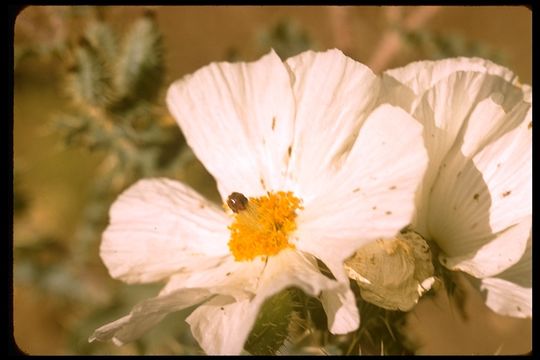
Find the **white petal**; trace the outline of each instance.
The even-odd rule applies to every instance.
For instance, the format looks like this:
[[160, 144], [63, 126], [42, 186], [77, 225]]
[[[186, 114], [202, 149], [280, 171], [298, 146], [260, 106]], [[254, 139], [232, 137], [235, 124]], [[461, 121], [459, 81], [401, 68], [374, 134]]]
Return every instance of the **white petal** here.
[[204, 300], [212, 294], [203, 289], [189, 289], [176, 291], [166, 295], [162, 295], [149, 299], [143, 301], [134, 307], [130, 314], [97, 329], [89, 339], [89, 343], [95, 340], [103, 341], [112, 340], [115, 344], [119, 346], [129, 342], [134, 341], [159, 322], [169, 313], [181, 310]]
[[207, 201], [191, 189], [181, 183], [165, 179], [140, 180], [120, 195], [111, 208], [110, 213], [110, 224], [104, 232], [100, 250], [100, 254], [112, 277], [131, 283], [156, 281], [181, 271], [191, 271], [213, 267], [229, 255], [227, 244], [229, 236], [227, 228], [229, 220], [225, 213]]
[[212, 293], [232, 296], [239, 301], [248, 298], [252, 298], [258, 291], [259, 282], [265, 267], [265, 262], [260, 259], [255, 259], [248, 262], [238, 262], [231, 256], [222, 263], [213, 268], [198, 270], [190, 273], [176, 274], [171, 277], [162, 292], [164, 294], [175, 291], [178, 289], [193, 288], [205, 288]]
[[[519, 260], [523, 253], [528, 235], [528, 229], [526, 225], [515, 226], [531, 215], [532, 203], [532, 171], [530, 111], [524, 119], [522, 110], [503, 116], [502, 127], [515, 126], [516, 112], [522, 116], [517, 117], [521, 124], [484, 147], [477, 153], [478, 143], [484, 143], [489, 130], [466, 136], [462, 148], [467, 154], [462, 154], [459, 147], [449, 154], [445, 161], [432, 191], [429, 204], [429, 231], [431, 236], [443, 250], [445, 254], [441, 259], [448, 268], [463, 270], [477, 277], [484, 277], [499, 273]], [[472, 116], [469, 129], [475, 129], [474, 121], [479, 121]], [[497, 128], [495, 133], [502, 132]]]
[[237, 191], [249, 196], [259, 196], [267, 191], [283, 188], [282, 182], [288, 165], [288, 148], [291, 143], [293, 131], [294, 105], [289, 73], [275, 52], [271, 52], [259, 60], [251, 63], [213, 63], [173, 83], [167, 92], [167, 102], [170, 112], [174, 115], [184, 134], [188, 143], [198, 158], [212, 175], [216, 178], [221, 196], [225, 200], [230, 193]]
[[246, 299], [242, 301], [235, 301], [233, 298], [225, 296], [218, 296], [197, 308], [185, 321], [190, 324], [192, 333], [195, 338], [207, 355], [238, 355], [242, 350], [245, 342], [255, 322], [261, 304]]
[[[525, 251], [527, 238], [531, 227], [532, 217], [530, 216], [519, 223], [511, 226], [500, 232], [489, 235], [489, 233], [484, 231], [484, 237], [479, 237], [478, 234], [473, 234], [465, 239], [460, 245], [464, 243], [467, 248], [473, 248], [470, 252], [460, 255], [450, 256], [442, 254], [439, 257], [441, 262], [448, 268], [452, 270], [459, 270], [467, 273], [479, 278], [483, 278], [493, 276], [507, 269], [519, 261]], [[473, 247], [480, 245], [478, 249]]]
[[320, 273], [316, 264], [316, 260], [312, 257], [296, 250], [286, 249], [276, 255], [269, 258], [267, 265], [264, 271], [259, 290], [257, 295], [267, 297], [277, 293], [287, 287], [296, 286], [303, 290], [306, 294], [313, 296], [318, 296], [323, 289], [333, 289], [338, 286], [337, 282], [330, 279]]
[[[314, 251], [311, 253], [325, 264], [337, 281], [335, 286], [330, 289], [323, 289], [319, 297], [327, 316], [328, 328], [331, 333], [336, 334], [343, 334], [348, 333], [357, 329], [360, 323], [360, 319], [355, 297], [350, 288], [350, 283], [344, 268], [342, 260], [334, 256], [332, 252], [326, 251], [329, 249], [313, 246], [309, 248]], [[304, 245], [310, 242], [302, 241]]]
[[[524, 96], [522, 90], [498, 76], [474, 72], [456, 72], [437, 83], [423, 94], [414, 112], [414, 117], [424, 125], [424, 138], [429, 157], [429, 164], [417, 200], [417, 213], [415, 222], [415, 230], [427, 237], [425, 221], [429, 212], [428, 203], [430, 192], [443, 161], [452, 147], [462, 140], [461, 135], [471, 114], [480, 102], [488, 98], [497, 103], [505, 112], [509, 112], [522, 102]], [[498, 129], [501, 125], [501, 121], [488, 120], [483, 125]], [[478, 135], [478, 130], [470, 132]]]
[[501, 273], [496, 275], [496, 277], [507, 281], [512, 282], [522, 287], [528, 288], [532, 288], [532, 232], [528, 238], [526, 250], [523, 256], [518, 262], [508, 269]]
[[293, 250], [284, 250], [274, 256], [269, 257], [260, 279], [255, 271], [245, 268], [244, 273], [246, 277], [250, 276], [258, 281], [256, 293], [253, 298], [236, 301], [231, 297], [220, 296], [199, 307], [190, 316], [187, 320], [196, 339], [207, 354], [239, 354], [251, 330], [259, 310], [266, 299], [291, 286], [297, 286], [309, 295], [316, 296], [324, 289], [332, 289], [338, 286], [336, 282], [326, 277], [319, 272], [313, 259]]
[[523, 318], [532, 318], [532, 288], [528, 288], [522, 287], [514, 283], [498, 278], [487, 278], [482, 280], [482, 289], [487, 291], [486, 305], [496, 312], [501, 315]]
[[355, 297], [349, 286], [349, 281], [341, 283], [339, 288], [332, 290], [326, 290], [322, 292], [320, 299], [327, 316], [328, 328], [331, 333], [336, 334], [345, 334], [355, 330], [359, 327], [360, 321], [358, 310]]
[[[499, 106], [491, 97], [479, 102], [472, 112], [465, 126], [465, 131], [460, 149], [461, 154], [466, 157], [472, 157], [484, 146], [497, 137], [497, 130], [503, 127], [505, 114], [503, 107]], [[513, 127], [520, 124], [513, 122]], [[449, 157], [454, 154], [446, 156]]]
[[381, 237], [391, 237], [410, 222], [414, 209], [414, 195], [425, 170], [427, 157], [422, 138], [422, 127], [401, 109], [387, 105], [382, 105], [370, 115], [364, 124], [353, 148], [334, 178], [327, 182], [325, 192], [310, 203], [305, 203], [305, 209], [298, 215], [298, 249], [317, 255], [321, 249], [329, 257], [338, 261], [343, 261], [363, 245]]
[[[403, 106], [405, 109], [410, 110], [415, 107], [414, 102], [414, 98], [418, 99], [423, 93], [432, 87], [438, 82], [448, 77], [457, 72], [473, 72], [492, 75], [499, 77], [510, 83], [517, 82], [517, 77], [508, 69], [485, 59], [477, 58], [468, 58], [460, 57], [434, 61], [422, 61], [414, 62], [402, 67], [385, 71], [383, 74], [383, 83], [385, 87], [385, 96], [396, 101], [391, 101], [392, 104]], [[403, 97], [403, 89], [400, 85], [404, 85], [412, 91], [411, 95], [407, 97]]]
[[296, 104], [296, 120], [294, 126], [294, 140], [291, 144], [291, 157], [289, 175], [296, 187], [294, 190], [305, 199], [317, 194], [326, 174], [333, 169], [335, 161], [345, 152], [349, 150], [362, 123], [375, 105], [378, 98], [380, 81], [370, 69], [346, 56], [340, 51], [335, 49], [324, 52], [307, 51], [286, 60], [286, 64], [290, 67]]
[[[225, 262], [214, 268], [198, 270], [192, 273], [183, 273], [173, 275], [157, 297], [142, 302], [134, 307], [130, 314], [118, 320], [108, 324], [96, 330], [89, 341], [100, 340], [112, 340], [115, 344], [120, 345], [135, 340], [163, 319], [168, 313], [180, 310], [204, 301], [213, 296], [217, 295], [216, 299], [226, 299], [232, 309], [251, 302], [257, 292], [264, 267], [264, 261], [256, 260], [249, 262], [236, 262], [230, 257]], [[223, 339], [226, 332], [213, 334], [213, 338]], [[198, 307], [206, 310], [209, 304], [213, 304], [213, 300]], [[233, 346], [231, 342], [227, 341], [228, 346]], [[197, 333], [193, 334], [200, 340]]]
[[486, 305], [496, 312], [502, 315], [524, 318], [528, 318], [532, 317], [532, 238], [529, 237], [526, 251], [520, 261], [502, 273], [490, 278], [481, 279], [481, 290], [486, 290]]
[[490, 226], [495, 232], [500, 231], [515, 223], [523, 217], [531, 214], [532, 210], [532, 131], [531, 127], [532, 121], [532, 109], [528, 108], [526, 115], [522, 113], [515, 117], [512, 112], [505, 119], [505, 125], [520, 121], [519, 126], [501, 136], [497, 140], [486, 146], [473, 158], [475, 165], [482, 174], [491, 195]]

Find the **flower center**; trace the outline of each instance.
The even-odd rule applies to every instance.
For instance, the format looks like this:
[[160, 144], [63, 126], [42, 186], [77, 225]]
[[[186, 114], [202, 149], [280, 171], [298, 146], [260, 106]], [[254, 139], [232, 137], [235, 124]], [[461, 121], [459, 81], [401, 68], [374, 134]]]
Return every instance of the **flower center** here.
[[246, 199], [241, 193], [232, 193], [229, 197], [227, 203], [235, 214], [233, 223], [228, 227], [231, 233], [228, 245], [231, 252], [237, 261], [251, 260], [258, 256], [269, 256], [274, 255], [286, 248], [294, 248], [294, 245], [288, 242], [289, 234], [296, 229], [296, 210], [301, 209], [300, 200], [290, 192], [278, 191], [261, 197]]

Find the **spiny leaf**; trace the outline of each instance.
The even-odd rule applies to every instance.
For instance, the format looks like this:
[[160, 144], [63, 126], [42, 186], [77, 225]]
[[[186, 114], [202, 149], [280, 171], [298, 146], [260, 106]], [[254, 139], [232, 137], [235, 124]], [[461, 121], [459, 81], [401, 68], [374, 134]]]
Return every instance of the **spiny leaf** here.
[[131, 103], [141, 100], [151, 102], [156, 98], [162, 84], [164, 71], [162, 40], [156, 22], [152, 13], [149, 12], [135, 22], [124, 40], [121, 53], [116, 64], [114, 83], [116, 88], [117, 93], [120, 97], [120, 103], [116, 105], [120, 108], [129, 107]]
[[69, 94], [75, 102], [80, 105], [92, 108], [97, 107], [102, 107], [108, 103], [110, 99], [110, 78], [105, 63], [98, 53], [88, 40], [83, 38], [74, 49], [75, 64], [69, 70], [67, 78], [67, 85], [69, 90]]
[[79, 112], [80, 113], [64, 114], [57, 115], [54, 119], [52, 126], [63, 135], [65, 144], [69, 146], [74, 145], [88, 148], [91, 151], [101, 147], [108, 147], [114, 140], [118, 140], [111, 133], [102, 128], [96, 119], [87, 113]]
[[380, 354], [382, 351], [384, 354], [395, 355], [413, 354], [409, 348], [407, 343], [400, 333], [400, 328], [406, 314], [402, 312], [383, 309], [371, 304], [367, 304], [360, 309], [360, 316], [362, 320], [358, 336], [359, 350], [363, 353]]
[[289, 291], [282, 291], [267, 300], [262, 307], [255, 324], [245, 345], [245, 349], [252, 354], [257, 355], [273, 355], [282, 346], [288, 335], [288, 328], [293, 312], [293, 300]]
[[403, 336], [402, 329], [407, 313], [398, 311], [387, 310], [365, 301], [360, 297], [358, 286], [353, 282], [351, 288], [355, 294], [357, 299], [357, 305], [360, 317], [360, 327], [354, 332], [348, 335], [349, 339], [345, 343], [341, 345], [343, 353], [348, 355], [358, 353], [376, 355], [383, 353], [390, 355], [400, 355], [413, 354], [413, 350], [414, 344], [410, 344], [408, 340]]
[[107, 64], [111, 64], [116, 57], [118, 52], [117, 50], [118, 46], [117, 39], [114, 33], [108, 24], [102, 21], [96, 20], [98, 21], [92, 21], [88, 26], [86, 30], [85, 35], [88, 40], [92, 46], [100, 52], [100, 54], [106, 62]]

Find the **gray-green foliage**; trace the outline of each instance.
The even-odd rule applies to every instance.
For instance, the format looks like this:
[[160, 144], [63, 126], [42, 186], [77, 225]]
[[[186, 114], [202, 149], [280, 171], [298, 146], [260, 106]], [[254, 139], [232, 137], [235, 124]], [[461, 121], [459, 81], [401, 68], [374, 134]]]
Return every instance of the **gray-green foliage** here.
[[99, 108], [119, 115], [123, 115], [142, 105], [148, 105], [155, 101], [163, 84], [164, 67], [162, 39], [155, 20], [151, 13], [146, 13], [133, 24], [120, 43], [118, 43], [117, 36], [106, 23], [98, 19], [90, 23], [83, 37], [73, 49], [74, 62], [70, 69], [71, 76], [68, 77], [69, 93], [79, 104]]
[[415, 346], [407, 341], [403, 334], [402, 329], [405, 323], [407, 313], [399, 311], [386, 310], [363, 300], [357, 295], [357, 306], [359, 310], [361, 322], [359, 328], [352, 334], [352, 338], [347, 343], [345, 354], [386, 355], [412, 355]]
[[[272, 49], [283, 59], [296, 55], [304, 51], [316, 48], [316, 45], [307, 31], [296, 22], [291, 19], [282, 19], [272, 26], [268, 28], [264, 28], [257, 33], [255, 39], [257, 53], [261, 56]], [[241, 49], [234, 47], [229, 47], [226, 51], [225, 60], [231, 62], [243, 61], [243, 57]]]
[[[38, 238], [29, 245], [17, 246], [13, 253], [16, 258], [13, 277], [19, 284], [30, 283], [44, 293], [74, 304], [85, 304], [76, 308], [90, 310], [87, 317], [83, 317], [79, 326], [73, 328], [70, 335], [72, 350], [81, 353], [94, 353], [100, 346], [88, 346], [87, 339], [92, 329], [129, 311], [136, 298], [126, 298], [117, 292], [124, 288], [107, 279], [99, 284], [100, 295], [96, 291], [96, 286], [83, 274], [92, 272], [99, 260], [97, 247], [103, 230], [107, 223], [109, 207], [121, 191], [140, 178], [151, 176], [180, 176], [185, 160], [193, 161], [180, 130], [173, 121], [162, 121], [165, 113], [160, 96], [163, 89], [164, 70], [161, 34], [153, 16], [147, 13], [135, 20], [123, 37], [100, 16], [87, 16], [80, 31], [82, 37], [68, 45], [57, 47], [65, 51], [58, 57], [65, 60], [63, 89], [69, 100], [69, 110], [53, 118], [53, 129], [63, 135], [65, 144], [100, 152], [103, 160], [95, 173], [89, 196], [84, 206], [77, 226], [68, 246], [61, 247], [61, 253], [55, 246], [66, 242], [58, 239]], [[24, 209], [24, 194], [17, 192], [18, 208]], [[100, 317], [100, 325], [93, 321], [100, 308], [109, 316]], [[60, 258], [50, 258], [49, 254], [62, 254]]]
[[255, 355], [273, 355], [282, 346], [288, 335], [288, 330], [294, 311], [294, 300], [290, 291], [285, 290], [268, 299], [263, 305], [260, 311], [254, 326], [245, 345], [246, 350]]
[[68, 93], [77, 104], [82, 107], [87, 107], [90, 109], [104, 107], [110, 102], [111, 96], [111, 88], [110, 83], [111, 75], [108, 70], [106, 60], [86, 38], [82, 38], [73, 50], [74, 64], [68, 69], [67, 86]]
[[146, 101], [150, 102], [155, 100], [160, 90], [164, 74], [162, 41], [152, 12], [148, 12], [133, 25], [126, 37], [122, 45], [120, 54], [114, 68], [115, 75], [114, 79], [115, 89], [120, 99], [128, 105], [138, 101]]
[[85, 33], [86, 39], [90, 42], [91, 46], [97, 50], [103, 58], [108, 59], [112, 61], [117, 57], [118, 53], [118, 40], [116, 35], [111, 28], [106, 22], [101, 19], [90, 22], [87, 28]]
[[258, 41], [264, 52], [266, 52], [270, 49], [274, 49], [279, 56], [283, 59], [296, 55], [302, 52], [313, 48], [314, 44], [306, 31], [295, 22], [289, 19], [285, 19], [280, 21], [270, 28], [263, 31], [259, 34]]
[[[91, 149], [105, 148], [108, 154], [118, 165], [115, 169], [134, 176], [153, 175], [167, 170], [173, 159], [167, 158], [167, 154], [174, 154], [178, 159], [184, 144], [183, 138], [176, 126], [165, 126], [159, 121], [163, 115], [162, 106], [157, 100], [163, 85], [164, 74], [163, 51], [161, 36], [154, 17], [151, 13], [146, 13], [133, 23], [127, 33], [120, 39], [104, 20], [97, 18], [89, 24], [82, 37], [71, 49], [71, 61], [66, 78], [67, 95], [73, 100], [74, 108], [71, 113], [58, 116], [56, 124], [64, 132], [67, 143], [78, 143]], [[129, 176], [125, 176], [124, 186], [130, 181]]]
[[[108, 208], [119, 192], [138, 179], [151, 176], [177, 176], [190, 152], [179, 129], [174, 123], [166, 124], [161, 121], [165, 113], [159, 96], [163, 88], [164, 71], [162, 38], [154, 16], [147, 12], [134, 21], [124, 36], [119, 36], [102, 17], [95, 17], [84, 30], [83, 37], [70, 48], [70, 62], [66, 76], [66, 92], [72, 101], [72, 111], [57, 116], [55, 120], [56, 129], [62, 132], [67, 145], [77, 145], [92, 150], [101, 150], [105, 155], [104, 164], [96, 175], [93, 188], [76, 235], [76, 253], [80, 262], [99, 238], [99, 233], [106, 224]], [[97, 214], [90, 209], [100, 209]]]
[[432, 59], [440, 59], [459, 56], [474, 57], [480, 57], [488, 59], [501, 64], [506, 63], [507, 57], [505, 53], [492, 47], [487, 44], [481, 42], [468, 39], [458, 34], [448, 33], [440, 33], [424, 29], [419, 30], [409, 31], [402, 30], [401, 34], [406, 43], [418, 52], [421, 57]]

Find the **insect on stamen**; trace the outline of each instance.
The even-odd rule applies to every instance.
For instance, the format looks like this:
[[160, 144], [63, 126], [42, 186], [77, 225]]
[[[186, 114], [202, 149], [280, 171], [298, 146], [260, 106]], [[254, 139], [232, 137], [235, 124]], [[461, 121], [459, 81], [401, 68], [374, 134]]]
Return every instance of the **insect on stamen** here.
[[235, 213], [238, 213], [246, 209], [248, 204], [248, 200], [243, 194], [236, 192], [234, 192], [229, 195], [227, 200], [227, 204], [231, 210]]

